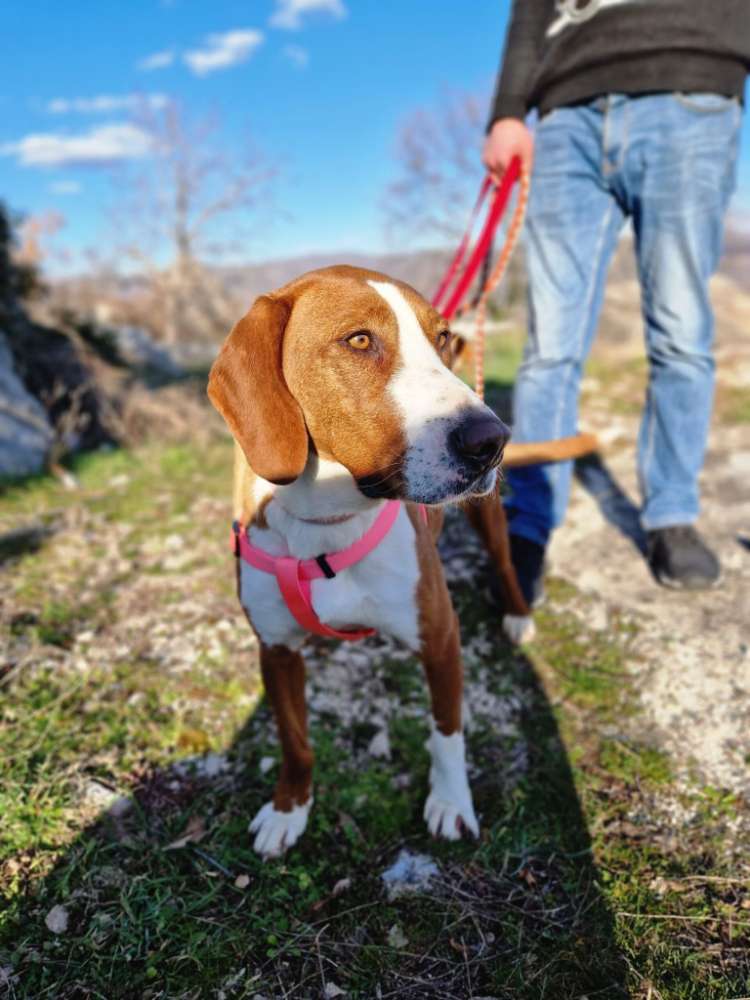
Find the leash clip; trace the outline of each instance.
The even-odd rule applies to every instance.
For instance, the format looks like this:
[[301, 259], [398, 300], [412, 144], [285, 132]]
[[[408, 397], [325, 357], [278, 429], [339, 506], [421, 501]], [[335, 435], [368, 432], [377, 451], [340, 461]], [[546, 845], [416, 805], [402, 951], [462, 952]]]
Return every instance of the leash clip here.
[[336, 573], [329, 564], [325, 554], [322, 554], [315, 557], [315, 561], [323, 572], [326, 578], [330, 580], [336, 577]]

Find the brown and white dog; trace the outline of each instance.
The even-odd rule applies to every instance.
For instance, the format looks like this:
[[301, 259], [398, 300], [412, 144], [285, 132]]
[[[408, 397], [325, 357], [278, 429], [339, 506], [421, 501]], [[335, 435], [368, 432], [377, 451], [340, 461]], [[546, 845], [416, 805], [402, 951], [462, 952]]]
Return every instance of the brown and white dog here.
[[[495, 497], [496, 474], [509, 433], [505, 426], [449, 368], [452, 336], [440, 315], [412, 288], [378, 273], [339, 265], [308, 273], [280, 289], [259, 298], [232, 330], [211, 370], [208, 394], [235, 437], [234, 515], [256, 546], [270, 554], [308, 559], [352, 545], [373, 523], [387, 498], [405, 501], [391, 531], [362, 561], [331, 578], [312, 581], [312, 604], [320, 621], [336, 629], [371, 627], [398, 640], [421, 658], [430, 690], [432, 709], [430, 792], [423, 812], [431, 834], [457, 840], [463, 829], [479, 834], [467, 778], [462, 723], [462, 667], [459, 631], [435, 542], [442, 523], [440, 505], [476, 496]], [[241, 603], [259, 639], [263, 681], [277, 721], [284, 756], [273, 800], [264, 805], [250, 825], [258, 853], [275, 857], [293, 844], [304, 831], [312, 801], [312, 752], [307, 738], [303, 659], [299, 651], [306, 634], [287, 608], [274, 576], [239, 561], [238, 586]], [[489, 516], [477, 525], [493, 555], [498, 543]], [[419, 516], [417, 504], [430, 505], [427, 520]]]

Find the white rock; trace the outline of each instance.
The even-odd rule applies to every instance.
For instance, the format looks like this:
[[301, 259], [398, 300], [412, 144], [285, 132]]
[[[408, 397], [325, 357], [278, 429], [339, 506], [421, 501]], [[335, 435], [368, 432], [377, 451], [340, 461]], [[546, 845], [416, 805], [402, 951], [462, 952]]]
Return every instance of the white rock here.
[[368, 753], [372, 756], [377, 758], [390, 759], [391, 751], [388, 730], [382, 729], [373, 736], [368, 747]]
[[63, 906], [58, 904], [53, 907], [48, 913], [45, 918], [45, 924], [50, 931], [55, 934], [62, 934], [66, 932], [68, 927], [69, 917], [68, 911]]
[[380, 875], [386, 886], [389, 900], [393, 900], [402, 895], [426, 890], [433, 878], [439, 875], [439, 870], [435, 862], [428, 856], [402, 849], [394, 863]]
[[38, 400], [30, 394], [14, 369], [14, 361], [4, 334], [0, 331], [0, 398], [3, 402], [0, 412], [0, 475], [19, 476], [35, 473], [41, 469], [54, 439], [54, 435], [44, 408]]
[[88, 806], [100, 809], [109, 809], [118, 799], [117, 792], [111, 789], [95, 780], [92, 780], [86, 783], [83, 792], [83, 799]]
[[395, 949], [402, 949], [407, 945], [408, 940], [402, 929], [398, 924], [393, 924], [389, 930], [388, 937], [388, 944]]

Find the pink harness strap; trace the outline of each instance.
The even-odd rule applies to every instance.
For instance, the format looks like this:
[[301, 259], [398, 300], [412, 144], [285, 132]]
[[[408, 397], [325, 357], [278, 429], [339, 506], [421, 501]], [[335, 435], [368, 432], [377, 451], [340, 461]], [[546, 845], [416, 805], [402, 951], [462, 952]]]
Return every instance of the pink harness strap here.
[[[384, 539], [393, 526], [401, 508], [400, 501], [388, 501], [369, 529], [357, 540], [345, 549], [311, 559], [300, 560], [290, 556], [274, 557], [251, 543], [245, 530], [237, 524], [233, 525], [235, 554], [255, 568], [275, 576], [281, 593], [290, 612], [303, 629], [312, 633], [326, 637], [353, 641], [375, 634], [374, 628], [347, 631], [333, 629], [320, 621], [312, 606], [311, 595], [311, 580], [324, 578], [333, 579], [338, 573], [362, 560]], [[420, 504], [420, 514], [426, 524], [427, 520], [426, 509]]]

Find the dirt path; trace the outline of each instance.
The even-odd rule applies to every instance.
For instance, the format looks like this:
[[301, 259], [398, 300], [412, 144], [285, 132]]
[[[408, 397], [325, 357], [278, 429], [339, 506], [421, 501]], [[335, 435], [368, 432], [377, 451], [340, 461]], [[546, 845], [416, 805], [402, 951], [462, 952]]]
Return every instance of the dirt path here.
[[644, 710], [643, 727], [652, 726], [654, 743], [670, 753], [679, 776], [693, 775], [703, 782], [750, 796], [750, 533], [750, 425], [717, 426], [713, 432], [703, 478], [703, 509], [700, 528], [721, 559], [725, 573], [721, 587], [709, 593], [677, 593], [655, 585], [638, 548], [637, 512], [633, 504], [638, 502], [634, 444], [637, 428], [636, 416], [598, 418], [593, 418], [613, 444], [604, 451], [604, 462], [611, 479], [595, 468], [583, 471], [574, 487], [568, 519], [555, 537], [550, 553], [551, 571], [574, 585], [587, 599], [578, 612], [590, 625], [605, 630], [615, 610], [625, 615], [638, 630], [627, 665], [638, 678], [639, 695]]

